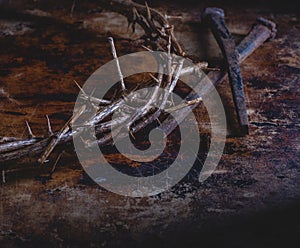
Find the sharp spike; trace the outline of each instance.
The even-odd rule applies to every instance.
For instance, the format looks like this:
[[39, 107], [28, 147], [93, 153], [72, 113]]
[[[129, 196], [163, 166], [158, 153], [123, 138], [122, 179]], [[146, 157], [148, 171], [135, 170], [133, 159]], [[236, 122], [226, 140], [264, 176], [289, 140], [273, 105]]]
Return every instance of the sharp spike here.
[[78, 83], [75, 79], [74, 82], [78, 88], [79, 88], [82, 93], [82, 94], [86, 96], [87, 95], [80, 85]]
[[145, 1], [145, 7], [146, 5], [148, 19], [151, 20], [151, 12], [149, 7], [147, 1]]
[[94, 88], [89, 97], [90, 98], [92, 98], [94, 93], [96, 89], [97, 88]]
[[128, 130], [131, 136], [134, 140], [136, 139], [131, 129], [130, 128], [129, 126]]
[[143, 45], [140, 46], [142, 47], [148, 51], [151, 52], [152, 52], [154, 51], [149, 48]]
[[58, 156], [54, 164], [50, 173], [49, 174], [49, 175], [51, 178], [53, 174], [59, 161], [64, 153], [65, 153], [65, 150], [63, 150]]
[[95, 101], [95, 98], [93, 97], [94, 91], [95, 93], [96, 88], [94, 88], [90, 95], [89, 94], [87, 101], [88, 99], [91, 105], [94, 109], [98, 109], [98, 106], [96, 104], [95, 105], [93, 101]]
[[51, 136], [53, 135], [53, 132], [51, 127], [51, 123], [49, 118], [47, 114], [46, 116], [47, 120], [47, 123], [48, 135]]
[[141, 17], [138, 11], [134, 6], [133, 8], [133, 12], [136, 18], [138, 19], [142, 18]]
[[115, 46], [113, 37], [108, 37], [108, 41], [111, 47], [111, 52], [116, 64], [118, 74], [122, 89], [125, 93], [126, 89], [126, 88], [123, 75], [121, 70], [117, 54]]
[[158, 83], [160, 83], [160, 81], [150, 73], [149, 72], [149, 76]]
[[28, 131], [28, 137], [31, 139], [36, 137], [34, 136], [32, 131], [28, 122], [26, 120], [26, 123]]

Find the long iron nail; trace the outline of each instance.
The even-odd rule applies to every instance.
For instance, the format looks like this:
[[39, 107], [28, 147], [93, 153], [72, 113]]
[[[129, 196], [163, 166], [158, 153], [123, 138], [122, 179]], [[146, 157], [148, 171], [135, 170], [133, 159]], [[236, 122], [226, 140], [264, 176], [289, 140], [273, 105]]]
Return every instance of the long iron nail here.
[[239, 59], [239, 54], [236, 48], [234, 40], [226, 25], [224, 18], [224, 10], [217, 8], [207, 8], [204, 12], [204, 19], [209, 25], [217, 41], [220, 48], [225, 59], [230, 83], [232, 91], [235, 106], [240, 127], [240, 131], [242, 135], [248, 134], [248, 128], [249, 124], [244, 93], [242, 79], [240, 70]]

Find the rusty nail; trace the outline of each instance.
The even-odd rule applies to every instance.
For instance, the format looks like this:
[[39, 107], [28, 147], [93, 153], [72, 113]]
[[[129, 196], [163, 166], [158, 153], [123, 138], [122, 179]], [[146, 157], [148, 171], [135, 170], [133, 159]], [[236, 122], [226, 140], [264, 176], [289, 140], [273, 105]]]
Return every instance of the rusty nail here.
[[225, 22], [224, 17], [224, 10], [217, 8], [207, 8], [204, 12], [204, 21], [208, 23], [220, 48], [225, 59], [230, 83], [232, 91], [233, 97], [234, 102], [237, 114], [240, 127], [240, 133], [243, 135], [248, 134], [248, 127], [249, 125], [247, 112], [244, 93], [239, 61], [239, 54], [236, 48], [236, 46], [231, 34], [228, 29]]

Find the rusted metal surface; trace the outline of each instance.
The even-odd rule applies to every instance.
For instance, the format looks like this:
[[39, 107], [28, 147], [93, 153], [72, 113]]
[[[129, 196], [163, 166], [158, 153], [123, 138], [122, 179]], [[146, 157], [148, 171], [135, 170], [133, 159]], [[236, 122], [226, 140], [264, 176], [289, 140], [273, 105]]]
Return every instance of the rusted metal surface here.
[[[68, 153], [62, 157], [51, 180], [43, 180], [43, 176], [51, 170], [50, 166], [40, 167], [29, 164], [25, 170], [9, 169], [2, 175], [0, 194], [0, 247], [64, 246], [111, 247], [126, 244], [130, 247], [139, 246], [165, 247], [191, 245], [193, 239], [217, 247], [223, 246], [256, 247], [262, 246], [291, 245], [297, 240], [299, 227], [298, 206], [284, 208], [289, 204], [297, 203], [300, 199], [299, 132], [300, 94], [299, 90], [300, 72], [299, 16], [294, 12], [276, 11], [256, 6], [240, 7], [220, 4], [227, 14], [227, 25], [237, 42], [247, 33], [259, 15], [278, 23], [278, 36], [255, 52], [240, 66], [244, 80], [250, 125], [250, 134], [242, 138], [228, 138], [223, 156], [216, 172], [204, 183], [199, 186], [192, 172], [177, 188], [158, 197], [135, 199], [121, 197], [108, 192], [91, 183], [83, 172], [73, 153]], [[58, 130], [71, 115], [78, 90], [73, 81], [83, 82], [94, 70], [111, 59], [106, 33], [98, 23], [87, 31], [83, 24], [105, 14], [99, 13], [85, 14], [98, 5], [77, 5], [74, 10], [73, 19], [69, 17], [72, 1], [63, 1], [65, 8], [56, 9], [35, 5], [29, 7], [29, 11], [58, 18], [64, 18], [67, 22], [53, 22], [46, 18], [9, 16], [1, 15], [1, 22], [12, 25], [12, 30], [22, 29], [22, 35], [10, 34], [0, 38], [1, 102], [1, 111], [0, 135], [26, 137], [25, 121], [29, 120], [34, 133], [41, 136], [47, 134], [45, 114], [50, 116], [54, 130]], [[189, 51], [194, 51], [199, 60], [204, 59], [199, 39], [208, 37], [212, 43], [214, 39], [210, 34], [195, 37], [199, 29], [199, 22], [183, 22], [174, 18], [175, 32], [181, 34], [179, 41]], [[171, 15], [191, 16], [203, 10], [204, 5], [171, 3], [167, 6], [158, 1], [154, 6], [166, 11]], [[116, 45], [120, 55], [139, 50], [139, 46], [125, 38], [115, 35]], [[229, 114], [235, 112], [228, 83], [217, 86]], [[211, 64], [219, 55], [216, 44], [211, 44], [209, 52]], [[263, 30], [262, 41], [271, 35], [269, 29], [260, 25], [256, 29]], [[125, 30], [127, 24], [120, 21], [116, 30]], [[267, 210], [276, 208], [281, 210], [267, 215]], [[110, 154], [111, 161], [120, 159]], [[190, 37], [198, 42], [190, 42]], [[107, 21], [106, 28], [110, 27]]]
[[239, 55], [235, 43], [232, 36], [227, 27], [224, 19], [225, 15], [223, 10], [219, 8], [206, 8], [203, 17], [205, 22], [207, 22], [211, 27], [214, 35], [222, 51], [225, 60], [226, 66], [228, 73], [235, 106], [240, 127], [239, 131], [240, 135], [248, 134], [249, 130], [249, 125], [243, 86], [242, 79], [239, 62]]
[[270, 41], [274, 39], [276, 35], [277, 30], [276, 28], [276, 24], [264, 18], [260, 17], [259, 16], [256, 23], [249, 34], [248, 34], [246, 38], [242, 40], [237, 49], [239, 54], [240, 62], [244, 61], [245, 55], [243, 54], [248, 53], [246, 54], [251, 53], [255, 51], [260, 45], [266, 41]]

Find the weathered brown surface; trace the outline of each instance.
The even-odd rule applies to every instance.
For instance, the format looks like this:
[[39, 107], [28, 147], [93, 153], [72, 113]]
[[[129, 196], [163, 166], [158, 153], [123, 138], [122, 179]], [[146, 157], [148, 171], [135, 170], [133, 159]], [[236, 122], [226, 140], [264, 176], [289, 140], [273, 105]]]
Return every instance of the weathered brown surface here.
[[[247, 33], [257, 16], [262, 16], [278, 23], [278, 34], [275, 40], [263, 46], [244, 62], [242, 69], [250, 121], [250, 135], [242, 138], [228, 138], [224, 154], [216, 172], [204, 183], [199, 186], [192, 172], [190, 178], [172, 191], [164, 193], [159, 197], [131, 199], [115, 195], [89, 182], [76, 159], [75, 154], [70, 152], [60, 162], [53, 179], [43, 184], [37, 179], [50, 169], [30, 165], [19, 171], [5, 171], [6, 184], [1, 183], [0, 224], [0, 247], [32, 246], [42, 242], [44, 246], [107, 246], [120, 245], [128, 242], [130, 247], [141, 244], [170, 247], [180, 245], [180, 241], [174, 241], [175, 235], [191, 246], [191, 239], [197, 237], [200, 247], [201, 241], [216, 245], [236, 245], [240, 247], [263, 247], [291, 242], [299, 233], [300, 225], [294, 208], [286, 208], [291, 215], [284, 212], [285, 206], [298, 203], [300, 198], [299, 137], [299, 123], [300, 37], [300, 22], [297, 12], [247, 6], [224, 6], [228, 25], [238, 40]], [[140, 49], [128, 40], [128, 33], [124, 32], [127, 25], [121, 18], [114, 14], [112, 20], [106, 20], [110, 13], [87, 13], [96, 8], [95, 4], [77, 5], [71, 19], [69, 12], [71, 6], [66, 1], [64, 10], [58, 10], [52, 5], [47, 6], [36, 4], [28, 6], [29, 12], [43, 17], [35, 17], [31, 15], [17, 16], [2, 13], [0, 20], [0, 119], [0, 136], [25, 136], [25, 121], [29, 120], [36, 134], [46, 134], [46, 114], [50, 115], [54, 130], [59, 129], [72, 113], [74, 101], [79, 92], [72, 80], [83, 82], [94, 70], [111, 59], [106, 37], [109, 30], [115, 36], [118, 53], [122, 55]], [[204, 8], [193, 3], [183, 6], [174, 3], [166, 4], [157, 3], [156, 7], [171, 15], [183, 14], [183, 20], [175, 20], [177, 35], [186, 50], [200, 59], [208, 58], [212, 65], [221, 55], [210, 35], [201, 35], [196, 15]], [[234, 110], [227, 81], [218, 87], [229, 113]], [[259, 214], [275, 208], [284, 209], [271, 215]], [[212, 42], [211, 46], [205, 50], [207, 36]], [[249, 217], [257, 215], [260, 219], [250, 222]], [[234, 219], [234, 225], [226, 224]], [[287, 226], [293, 227], [283, 233]], [[245, 221], [236, 221], [241, 216]]]

